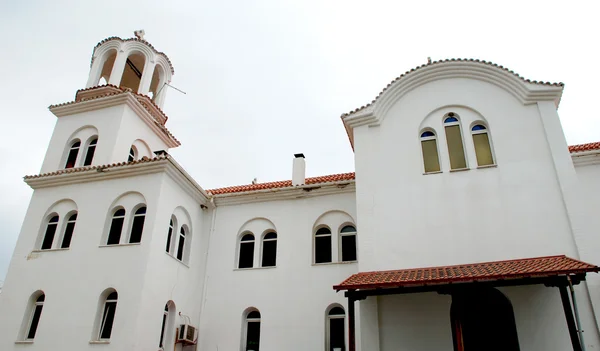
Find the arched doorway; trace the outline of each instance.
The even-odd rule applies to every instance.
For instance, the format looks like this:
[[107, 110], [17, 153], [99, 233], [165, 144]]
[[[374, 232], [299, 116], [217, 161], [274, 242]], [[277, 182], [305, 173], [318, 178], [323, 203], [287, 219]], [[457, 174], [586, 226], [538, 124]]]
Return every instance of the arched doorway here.
[[519, 351], [519, 344], [513, 310], [509, 300], [500, 292], [493, 288], [472, 288], [452, 294], [451, 319], [453, 331], [454, 351]]

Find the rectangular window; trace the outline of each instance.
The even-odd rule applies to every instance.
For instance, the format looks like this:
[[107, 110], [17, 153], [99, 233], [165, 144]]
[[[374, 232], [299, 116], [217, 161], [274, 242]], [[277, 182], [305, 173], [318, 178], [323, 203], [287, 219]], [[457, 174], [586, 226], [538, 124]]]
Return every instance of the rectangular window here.
[[259, 351], [260, 333], [260, 322], [248, 322], [247, 329], [247, 344], [246, 351]]
[[476, 153], [477, 161], [479, 166], [491, 165], [494, 164], [490, 145], [489, 141], [489, 137], [487, 133], [481, 133], [477, 134], [473, 134], [473, 140]]
[[57, 229], [57, 223], [51, 223], [49, 224], [48, 224], [41, 248], [42, 250], [51, 249], [52, 247], [53, 240]]
[[111, 334], [115, 315], [117, 302], [115, 300], [111, 302], [106, 302], [103, 316], [101, 326], [100, 335], [100, 339], [110, 339]]
[[325, 236], [315, 236], [315, 263], [327, 263], [332, 262], [332, 254], [331, 235]]
[[177, 258], [178, 260], [182, 261], [183, 259], [185, 243], [185, 238], [184, 236], [180, 236], [178, 245]]
[[129, 243], [140, 243], [141, 241], [144, 224], [145, 218], [146, 217], [142, 215], [140, 216], [134, 216], [134, 217], [131, 234]]
[[36, 305], [33, 314], [30, 327], [27, 335], [27, 339], [34, 339], [40, 319], [42, 311], [43, 306], [41, 305]]
[[435, 139], [430, 140], [425, 140], [421, 141], [424, 163], [425, 173], [433, 172], [440, 172], [440, 167], [437, 147], [437, 143]]
[[345, 350], [345, 333], [344, 318], [331, 318], [330, 321], [330, 350], [333, 351], [337, 349]]
[[118, 245], [120, 242], [120, 238], [123, 225], [124, 221], [124, 218], [113, 218], [108, 238], [107, 243], [107, 245]]
[[451, 169], [463, 169], [467, 167], [466, 162], [460, 127], [459, 125], [454, 125], [445, 127], [445, 129], [448, 147], [450, 162]]
[[69, 222], [66, 227], [63, 239], [61, 246], [61, 248], [69, 248], [73, 233], [74, 232], [75, 222]]
[[262, 263], [262, 267], [271, 267], [276, 266], [276, 260], [277, 242], [276, 240], [273, 240], [269, 241], [264, 241], [263, 244]]
[[243, 242], [240, 244], [239, 263], [239, 268], [249, 268], [253, 267], [254, 247], [254, 242]]
[[342, 251], [342, 261], [355, 261], [357, 260], [356, 249], [356, 236], [354, 235], [345, 235], [341, 237]]

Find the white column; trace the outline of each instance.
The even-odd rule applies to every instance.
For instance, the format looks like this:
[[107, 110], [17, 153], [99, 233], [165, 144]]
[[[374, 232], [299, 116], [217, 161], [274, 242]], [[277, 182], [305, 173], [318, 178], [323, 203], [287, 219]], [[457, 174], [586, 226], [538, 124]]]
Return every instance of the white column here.
[[146, 58], [146, 62], [143, 70], [141, 80], [139, 85], [138, 92], [139, 94], [148, 95], [151, 82], [154, 71], [156, 65], [155, 61], [150, 61], [150, 58]]
[[110, 75], [108, 83], [116, 86], [120, 85], [121, 80], [125, 67], [126, 61], [128, 57], [128, 53], [124, 53], [121, 49], [117, 54], [113, 68]]
[[86, 86], [86, 88], [89, 88], [97, 85], [100, 78], [101, 72], [104, 65], [104, 61], [106, 60], [101, 60], [101, 57], [96, 57], [91, 67], [88, 79]]

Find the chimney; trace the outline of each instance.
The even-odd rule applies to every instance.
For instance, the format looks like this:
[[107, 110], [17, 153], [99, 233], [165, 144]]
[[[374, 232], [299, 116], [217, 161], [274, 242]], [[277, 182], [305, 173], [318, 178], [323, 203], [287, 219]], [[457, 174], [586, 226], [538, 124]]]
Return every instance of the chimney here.
[[305, 185], [305, 156], [301, 153], [297, 154], [294, 154], [293, 166], [292, 183], [293, 186], [300, 185]]

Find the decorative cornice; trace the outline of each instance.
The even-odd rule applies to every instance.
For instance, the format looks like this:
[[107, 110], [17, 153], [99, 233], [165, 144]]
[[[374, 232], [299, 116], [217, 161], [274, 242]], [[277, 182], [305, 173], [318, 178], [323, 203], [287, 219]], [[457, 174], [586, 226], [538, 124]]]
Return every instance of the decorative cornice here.
[[349, 193], [355, 193], [356, 189], [354, 180], [344, 180], [341, 181], [317, 184], [312, 184], [270, 189], [259, 190], [255, 190], [244, 192], [223, 194], [213, 195], [214, 202], [218, 206], [235, 205], [269, 201], [288, 200], [311, 198], [321, 196], [342, 194]]
[[138, 95], [126, 90], [122, 92], [110, 92], [105, 95], [78, 102], [75, 101], [58, 105], [52, 105], [48, 108], [56, 117], [61, 117], [104, 108], [126, 104], [140, 117], [142, 121], [158, 135], [170, 148], [174, 148], [181, 145], [181, 144], [168, 130], [163, 124], [156, 120], [148, 110], [138, 99]]
[[488, 82], [504, 89], [510, 93], [523, 104], [531, 104], [540, 101], [553, 101], [558, 108], [562, 94], [564, 84], [533, 81], [525, 79], [514, 72], [496, 64], [486, 61], [470, 59], [449, 59], [451, 60], [435, 61], [415, 68], [398, 77], [385, 87], [372, 102], [341, 116], [353, 148], [353, 128], [365, 125], [374, 126], [379, 125], [386, 114], [396, 101], [410, 91], [420, 86], [433, 81], [452, 78], [470, 78]]
[[600, 150], [589, 150], [591, 151], [572, 152], [571, 155], [574, 166], [580, 166], [595, 165], [600, 164]]

